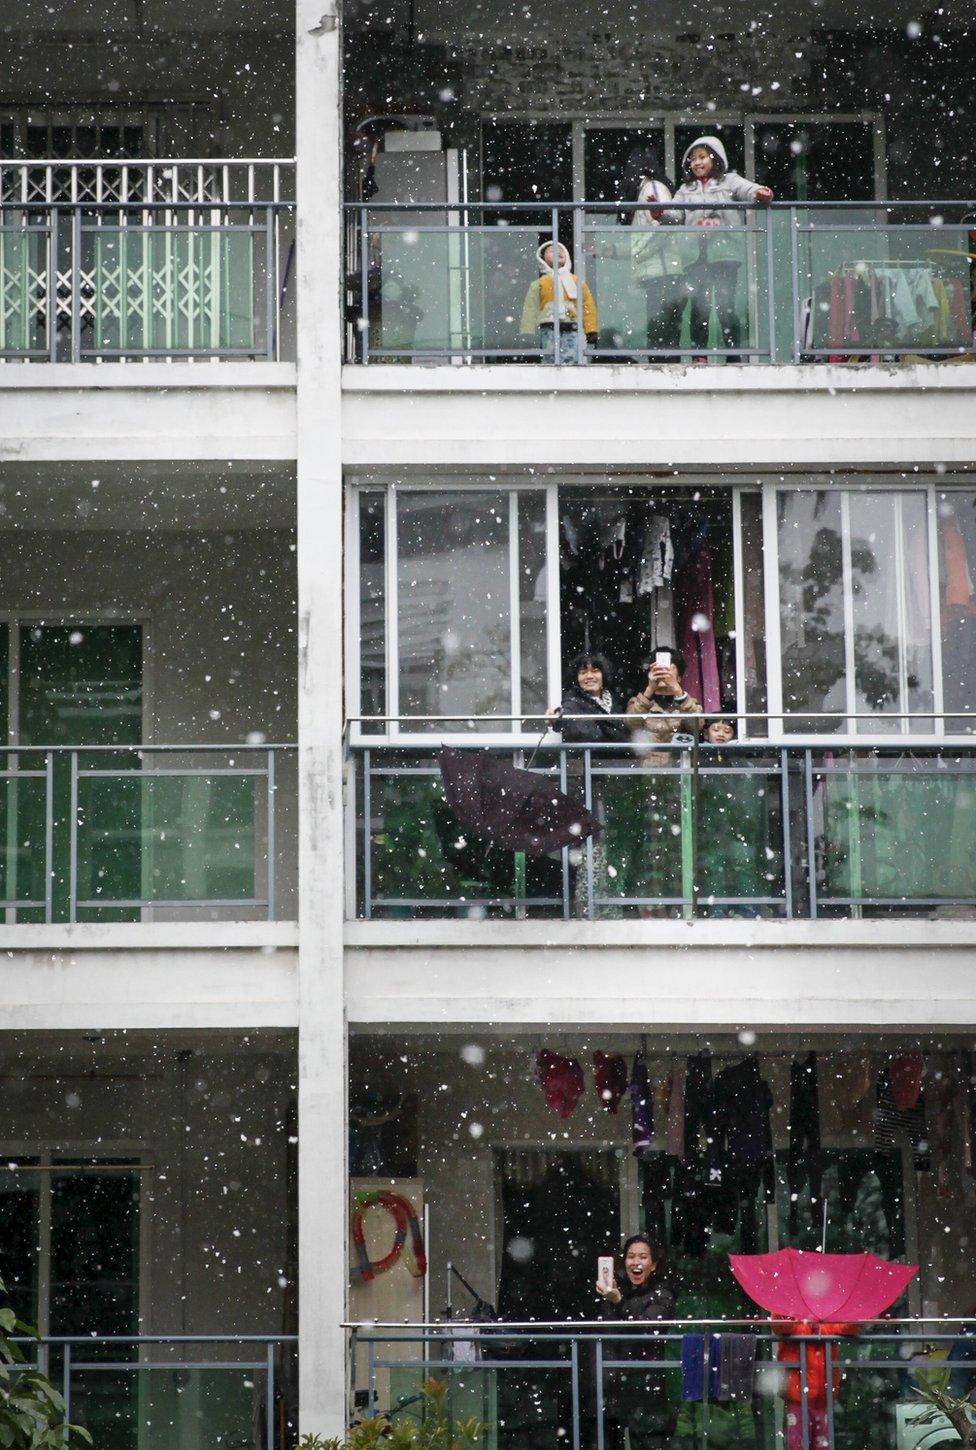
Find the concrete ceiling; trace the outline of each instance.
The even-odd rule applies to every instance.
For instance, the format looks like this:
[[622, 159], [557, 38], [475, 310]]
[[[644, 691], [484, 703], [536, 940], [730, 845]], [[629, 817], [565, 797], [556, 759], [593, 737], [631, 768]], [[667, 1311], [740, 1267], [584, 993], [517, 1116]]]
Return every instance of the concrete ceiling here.
[[50, 39], [57, 35], [71, 35], [107, 41], [154, 33], [216, 33], [230, 31], [271, 31], [282, 34], [294, 29], [294, 6], [291, 0], [211, 0], [203, 7], [192, 0], [56, 0], [17, 0], [16, 4], [11, 3], [0, 21], [0, 35], [16, 36], [28, 34]]
[[136, 464], [4, 464], [0, 471], [0, 531], [115, 530], [152, 531], [290, 529], [295, 527], [295, 471], [285, 466], [253, 463], [189, 464], [147, 462]]

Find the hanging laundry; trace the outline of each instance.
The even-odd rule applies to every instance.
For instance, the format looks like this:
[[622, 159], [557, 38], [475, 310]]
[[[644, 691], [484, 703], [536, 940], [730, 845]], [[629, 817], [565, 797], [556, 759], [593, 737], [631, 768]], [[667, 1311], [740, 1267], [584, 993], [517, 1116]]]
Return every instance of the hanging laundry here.
[[645, 524], [637, 575], [637, 593], [643, 596], [671, 581], [674, 562], [674, 552], [671, 537], [670, 523], [667, 517], [653, 513]]
[[630, 1083], [633, 1154], [637, 1156], [651, 1147], [654, 1130], [652, 1093], [644, 1053], [640, 1051], [635, 1054]]
[[603, 1107], [609, 1112], [616, 1114], [621, 1100], [628, 1089], [630, 1079], [624, 1058], [619, 1054], [607, 1054], [597, 1049], [593, 1054], [594, 1078], [597, 1096]]
[[684, 1086], [684, 1159], [676, 1172], [671, 1231], [671, 1245], [693, 1257], [699, 1257], [704, 1254], [707, 1241], [708, 1213], [705, 1202], [705, 1154], [712, 1130], [712, 1059], [708, 1051], [688, 1057]]
[[[924, 1095], [919, 1091], [911, 1108], [898, 1108], [891, 1079], [891, 1063], [885, 1065], [879, 1076], [874, 1121], [874, 1145], [880, 1149], [898, 1148], [906, 1140], [912, 1147], [916, 1171], [928, 1171], [930, 1167], [927, 1124]], [[910, 1100], [911, 1095], [906, 1096], [902, 1072], [901, 1068], [896, 1074], [900, 1101]]]
[[888, 1076], [892, 1100], [896, 1109], [900, 1112], [909, 1112], [917, 1107], [921, 1094], [924, 1060], [920, 1053], [894, 1056], [889, 1063]]
[[666, 1139], [666, 1152], [680, 1161], [684, 1161], [685, 1149], [685, 1077], [683, 1069], [675, 1068], [669, 1078], [670, 1089], [669, 1094]]
[[716, 1077], [712, 1091], [711, 1135], [706, 1152], [706, 1182], [709, 1193], [720, 1190], [722, 1195], [713, 1201], [710, 1220], [724, 1232], [733, 1232], [737, 1219], [740, 1223], [744, 1252], [754, 1252], [758, 1246], [758, 1225], [756, 1219], [756, 1199], [761, 1185], [764, 1189], [767, 1202], [771, 1202], [775, 1192], [773, 1146], [770, 1117], [772, 1097], [768, 1084], [761, 1076], [757, 1057], [751, 1057], [727, 1067]]
[[568, 1118], [578, 1105], [585, 1088], [583, 1069], [578, 1061], [542, 1048], [536, 1055], [536, 1072], [548, 1107], [561, 1118]]
[[811, 1199], [816, 1202], [821, 1198], [821, 1137], [816, 1053], [811, 1051], [804, 1058], [795, 1057], [791, 1063], [790, 1078], [788, 1181], [790, 1191], [789, 1224], [790, 1233], [795, 1234], [798, 1227], [798, 1196], [804, 1184], [809, 1183]]
[[721, 696], [715, 635], [712, 626], [714, 607], [711, 554], [708, 544], [704, 542], [697, 552], [687, 584], [682, 587], [682, 635], [681, 646], [685, 659], [685, 669], [682, 679], [682, 688], [702, 705], [706, 713], [721, 710]]

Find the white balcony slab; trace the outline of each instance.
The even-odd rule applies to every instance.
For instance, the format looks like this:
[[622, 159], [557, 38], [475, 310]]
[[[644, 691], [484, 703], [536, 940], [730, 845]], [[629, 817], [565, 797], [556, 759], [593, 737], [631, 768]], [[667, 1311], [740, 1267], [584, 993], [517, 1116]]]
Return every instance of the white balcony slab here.
[[527, 922], [356, 923], [346, 927], [346, 1005], [349, 1024], [415, 1026], [450, 1030], [455, 1023], [536, 1030], [545, 1026], [671, 1029], [789, 1028], [875, 1030], [972, 1026], [976, 1019], [976, 923], [962, 921], [702, 922], [646, 921], [593, 923]]
[[295, 459], [295, 366], [289, 363], [184, 361], [171, 363], [9, 364], [0, 367], [0, 461], [238, 459]]
[[976, 363], [905, 366], [597, 366], [556, 368], [530, 365], [456, 367], [371, 365], [343, 370], [343, 459], [349, 467], [428, 467], [434, 465], [517, 467], [748, 467], [752, 466], [970, 464], [976, 452]]
[[4, 1030], [37, 1029], [86, 1030], [90, 1029], [295, 1027], [298, 1020], [297, 973], [297, 926], [292, 923], [147, 923], [10, 926], [0, 929], [0, 1027]]

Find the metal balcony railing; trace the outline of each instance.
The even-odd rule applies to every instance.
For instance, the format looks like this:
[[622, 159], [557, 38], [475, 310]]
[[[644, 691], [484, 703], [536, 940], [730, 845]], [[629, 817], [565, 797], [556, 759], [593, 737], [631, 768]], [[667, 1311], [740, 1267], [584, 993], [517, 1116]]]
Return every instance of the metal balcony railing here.
[[[624, 1429], [639, 1443], [703, 1450], [709, 1445], [755, 1445], [758, 1450], [836, 1450], [849, 1445], [944, 1445], [955, 1441], [950, 1422], [922, 1393], [928, 1388], [966, 1393], [976, 1380], [972, 1359], [948, 1367], [943, 1356], [974, 1333], [973, 1320], [888, 1319], [845, 1327], [847, 1334], [773, 1333], [769, 1320], [685, 1320], [581, 1324], [438, 1324], [349, 1326], [356, 1402], [367, 1419], [382, 1414], [395, 1423], [422, 1424], [433, 1387], [451, 1424], [477, 1420], [481, 1450], [516, 1450], [524, 1445], [563, 1444], [570, 1450], [603, 1450], [623, 1444]], [[755, 1341], [755, 1377], [741, 1398], [729, 1399], [706, 1371], [701, 1386], [692, 1386], [681, 1362], [693, 1337], [707, 1353], [721, 1352], [723, 1335], [746, 1335]]]
[[154, 745], [68, 747], [4, 746], [0, 774], [0, 905], [10, 922], [140, 921], [150, 912], [157, 919], [181, 919], [207, 913], [220, 919], [295, 919], [294, 746], [245, 744], [232, 746]]
[[[958, 357], [974, 353], [970, 268], [976, 203], [929, 201], [687, 205], [661, 212], [665, 225], [630, 226], [634, 203], [483, 202], [394, 204], [374, 202], [347, 205], [347, 362], [546, 362], [564, 365], [612, 362], [887, 362]], [[579, 297], [570, 302], [576, 318], [537, 327], [531, 293], [539, 275], [537, 249], [562, 243], [571, 250]], [[729, 223], [708, 228], [697, 224], [708, 214]], [[593, 312], [584, 304], [584, 285], [593, 299]]]
[[900, 735], [882, 743], [835, 739], [742, 739], [721, 747], [704, 744], [696, 731], [666, 743], [639, 739], [632, 745], [543, 745], [536, 749], [482, 740], [476, 747], [537, 771], [597, 814], [603, 829], [581, 845], [541, 859], [480, 840], [474, 823], [459, 824], [443, 800], [435, 739], [418, 741], [418, 731], [445, 731], [445, 722], [412, 722], [412, 739], [358, 735], [350, 746], [349, 809], [356, 819], [356, 891], [349, 915], [367, 919], [425, 918], [618, 919], [647, 916], [803, 919], [876, 916], [976, 916], [976, 745]]
[[234, 358], [276, 360], [293, 353], [289, 281], [293, 270], [293, 163], [250, 160], [0, 162], [0, 362]]
[[170, 1447], [213, 1445], [225, 1450], [293, 1450], [297, 1442], [297, 1335], [107, 1335], [19, 1337], [16, 1341], [24, 1359], [9, 1370], [13, 1381], [20, 1369], [39, 1368], [63, 1394], [69, 1422], [87, 1428], [95, 1444], [125, 1444]]

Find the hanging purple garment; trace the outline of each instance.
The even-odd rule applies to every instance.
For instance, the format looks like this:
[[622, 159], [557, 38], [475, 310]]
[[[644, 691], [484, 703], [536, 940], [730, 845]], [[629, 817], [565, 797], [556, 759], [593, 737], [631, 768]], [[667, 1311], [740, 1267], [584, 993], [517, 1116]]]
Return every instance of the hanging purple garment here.
[[644, 1054], [640, 1051], [635, 1055], [630, 1085], [632, 1121], [632, 1134], [634, 1154], [638, 1155], [651, 1146], [653, 1135], [653, 1099]]
[[[707, 542], [702, 544], [692, 564], [687, 586], [682, 589], [682, 635], [681, 646], [686, 663], [681, 686], [710, 713], [721, 710], [721, 700], [716, 643], [713, 625], [714, 607], [711, 553]], [[707, 619], [708, 627], [696, 629], [693, 624]]]

